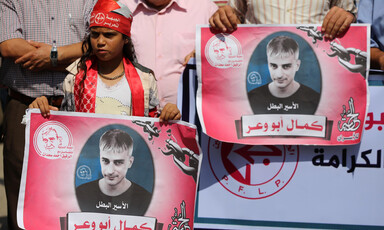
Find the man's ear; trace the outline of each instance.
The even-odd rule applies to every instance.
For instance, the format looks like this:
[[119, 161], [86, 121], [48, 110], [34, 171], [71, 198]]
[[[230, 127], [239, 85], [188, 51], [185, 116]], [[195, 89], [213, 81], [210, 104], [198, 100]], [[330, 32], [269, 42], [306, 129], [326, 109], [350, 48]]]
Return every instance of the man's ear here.
[[129, 159], [128, 169], [129, 167], [130, 169], [134, 161], [134, 156], [131, 156]]
[[128, 38], [124, 38], [124, 44], [128, 44], [129, 42]]
[[296, 71], [298, 71], [300, 67], [301, 63], [301, 61], [302, 60], [298, 59], [296, 61]]

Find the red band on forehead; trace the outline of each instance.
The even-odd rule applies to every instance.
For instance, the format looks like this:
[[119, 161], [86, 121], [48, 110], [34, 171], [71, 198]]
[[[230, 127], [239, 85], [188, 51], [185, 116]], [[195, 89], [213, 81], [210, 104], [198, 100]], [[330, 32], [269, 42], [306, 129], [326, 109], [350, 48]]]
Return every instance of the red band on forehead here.
[[117, 31], [128, 36], [130, 36], [131, 22], [132, 21], [123, 16], [118, 14], [109, 12], [101, 11], [93, 11], [90, 20], [90, 27], [93, 27], [97, 26], [109, 28]]
[[132, 15], [128, 7], [123, 4], [120, 4], [113, 0], [99, 0], [95, 5], [92, 12], [90, 22], [90, 27], [98, 26], [103, 27], [109, 28], [117, 31], [130, 37], [130, 32], [132, 20]]

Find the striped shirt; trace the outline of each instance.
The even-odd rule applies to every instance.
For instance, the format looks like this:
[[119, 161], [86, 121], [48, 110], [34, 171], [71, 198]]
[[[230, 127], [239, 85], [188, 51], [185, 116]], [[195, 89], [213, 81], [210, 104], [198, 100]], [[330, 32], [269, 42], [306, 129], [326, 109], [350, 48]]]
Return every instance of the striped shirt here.
[[[95, 0], [0, 0], [0, 26], [1, 30], [0, 37], [0, 43], [6, 40], [17, 38], [36, 41], [51, 44], [56, 43], [57, 47], [76, 43], [82, 41], [89, 25], [89, 18], [92, 11]], [[62, 83], [66, 75], [65, 72], [42, 71], [38, 72], [32, 72], [22, 68], [21, 65], [14, 64], [13, 60], [3, 58], [1, 71], [0, 74], [2, 83], [23, 94], [32, 97], [37, 97], [43, 95], [51, 96], [54, 95], [63, 95], [62, 87]]]
[[355, 14], [357, 11], [357, 3], [353, 0], [229, 0], [229, 5], [237, 11], [238, 15], [243, 17], [245, 23], [250, 24], [321, 24], [328, 11], [334, 6], [338, 6]]

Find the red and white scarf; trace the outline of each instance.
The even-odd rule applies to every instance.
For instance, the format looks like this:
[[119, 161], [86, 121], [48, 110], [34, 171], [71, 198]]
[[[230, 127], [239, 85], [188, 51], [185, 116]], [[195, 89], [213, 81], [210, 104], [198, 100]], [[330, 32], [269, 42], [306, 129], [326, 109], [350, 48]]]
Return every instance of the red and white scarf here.
[[[82, 112], [95, 113], [96, 95], [98, 73], [97, 68], [97, 61], [94, 59], [90, 59], [86, 61], [87, 75], [83, 82], [82, 82], [84, 71], [79, 71], [75, 78], [74, 91], [74, 95], [76, 112]], [[142, 83], [140, 77], [137, 72], [135, 67], [133, 65], [127, 58], [123, 58], [124, 67], [125, 73], [131, 92], [132, 103], [131, 107], [133, 116], [144, 116], [144, 91]]]

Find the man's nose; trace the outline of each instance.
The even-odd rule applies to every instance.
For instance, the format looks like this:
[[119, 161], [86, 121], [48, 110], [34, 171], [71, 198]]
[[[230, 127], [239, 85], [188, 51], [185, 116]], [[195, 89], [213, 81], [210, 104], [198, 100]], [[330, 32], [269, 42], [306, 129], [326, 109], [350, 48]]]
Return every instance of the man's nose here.
[[107, 167], [106, 173], [109, 174], [113, 174], [115, 170], [114, 169], [114, 165], [113, 164], [109, 164]]
[[276, 69], [275, 72], [275, 77], [280, 78], [284, 77], [283, 76], [283, 74], [282, 67], [281, 69], [280, 67]]

